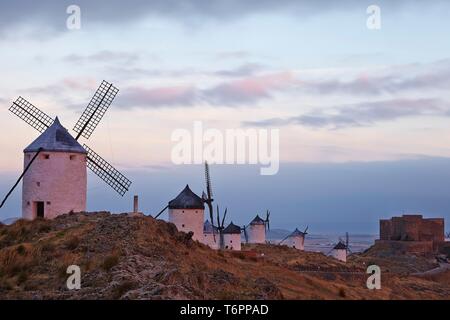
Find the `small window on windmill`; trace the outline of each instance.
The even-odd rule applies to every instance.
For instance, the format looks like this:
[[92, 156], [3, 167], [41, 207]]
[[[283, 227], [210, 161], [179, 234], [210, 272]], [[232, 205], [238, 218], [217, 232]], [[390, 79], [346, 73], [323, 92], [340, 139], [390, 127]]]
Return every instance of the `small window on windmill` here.
[[44, 156], [44, 159], [49, 159], [50, 157], [50, 155], [48, 154], [44, 154], [43, 158]]
[[69, 159], [70, 157], [70, 160], [75, 160], [76, 156], [74, 155], [70, 155]]
[[183, 229], [185, 226], [183, 223], [182, 225]]
[[234, 241], [230, 240], [230, 244], [231, 243]]
[[41, 184], [40, 183], [40, 182], [36, 182], [36, 184], [39, 188]]
[[27, 206], [30, 206], [30, 201], [27, 201]]
[[51, 202], [49, 201], [46, 202], [47, 205], [51, 205]]

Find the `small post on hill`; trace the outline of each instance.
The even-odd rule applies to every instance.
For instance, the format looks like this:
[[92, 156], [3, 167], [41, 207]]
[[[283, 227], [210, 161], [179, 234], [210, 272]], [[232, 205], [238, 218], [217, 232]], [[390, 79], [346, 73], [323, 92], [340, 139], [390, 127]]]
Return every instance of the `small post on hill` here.
[[133, 211], [134, 213], [138, 213], [139, 209], [139, 202], [138, 195], [135, 195], [134, 198], [134, 202]]

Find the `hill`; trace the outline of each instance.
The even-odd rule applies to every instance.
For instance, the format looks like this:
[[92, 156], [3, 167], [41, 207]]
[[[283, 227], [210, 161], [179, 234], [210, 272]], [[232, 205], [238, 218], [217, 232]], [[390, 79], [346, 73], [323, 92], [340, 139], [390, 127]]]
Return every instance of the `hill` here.
[[[244, 245], [243, 252], [215, 251], [193, 240], [189, 234], [178, 232], [173, 224], [143, 216], [113, 215], [106, 212], [63, 215], [53, 220], [19, 221], [9, 226], [0, 226], [0, 299], [407, 299], [448, 299], [450, 295], [450, 276], [448, 272], [432, 277], [419, 277], [390, 272], [382, 276], [382, 289], [373, 291], [366, 288], [365, 268], [372, 258], [370, 255], [353, 257], [345, 264], [319, 253], [301, 252], [284, 246], [264, 245]], [[69, 291], [66, 287], [67, 267], [73, 264], [80, 265], [82, 273], [82, 290]], [[381, 261], [383, 271], [387, 268], [386, 264], [386, 260]], [[431, 266], [429, 265], [420, 265], [425, 269]]]

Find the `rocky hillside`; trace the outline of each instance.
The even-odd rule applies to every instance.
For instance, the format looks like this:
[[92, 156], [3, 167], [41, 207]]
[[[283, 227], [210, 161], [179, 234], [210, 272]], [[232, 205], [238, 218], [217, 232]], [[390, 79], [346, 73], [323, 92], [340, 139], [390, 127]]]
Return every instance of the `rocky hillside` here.
[[[381, 290], [371, 291], [366, 288], [365, 266], [372, 257], [358, 256], [345, 264], [318, 253], [301, 252], [287, 247], [266, 245], [244, 246], [244, 252], [219, 252], [193, 241], [189, 234], [178, 232], [174, 225], [145, 216], [112, 215], [105, 213], [80, 213], [61, 216], [53, 220], [37, 220], [32, 222], [20, 220], [9, 226], [0, 225], [0, 299], [402, 299], [407, 298], [450, 299], [450, 273], [442, 274], [433, 278], [415, 277], [391, 272], [383, 278]], [[66, 287], [67, 268], [71, 264], [80, 265], [82, 273], [82, 290], [69, 291]]]

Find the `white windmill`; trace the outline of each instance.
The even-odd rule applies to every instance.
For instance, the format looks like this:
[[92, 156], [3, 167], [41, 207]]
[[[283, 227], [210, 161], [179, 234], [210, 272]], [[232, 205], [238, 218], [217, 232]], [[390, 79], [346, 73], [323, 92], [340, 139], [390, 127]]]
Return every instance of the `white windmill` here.
[[24, 150], [24, 170], [0, 205], [0, 209], [23, 178], [22, 207], [22, 217], [28, 219], [41, 218], [53, 218], [59, 215], [71, 212], [86, 211], [87, 176], [86, 167], [90, 169], [122, 196], [128, 191], [131, 183], [127, 178], [85, 144], [81, 146], [77, 140], [82, 136], [88, 140], [116, 96], [118, 89], [108, 82], [103, 81], [73, 129], [77, 134], [75, 138], [62, 126], [58, 118], [52, 118], [21, 97], [14, 102], [9, 110], [42, 134]]

